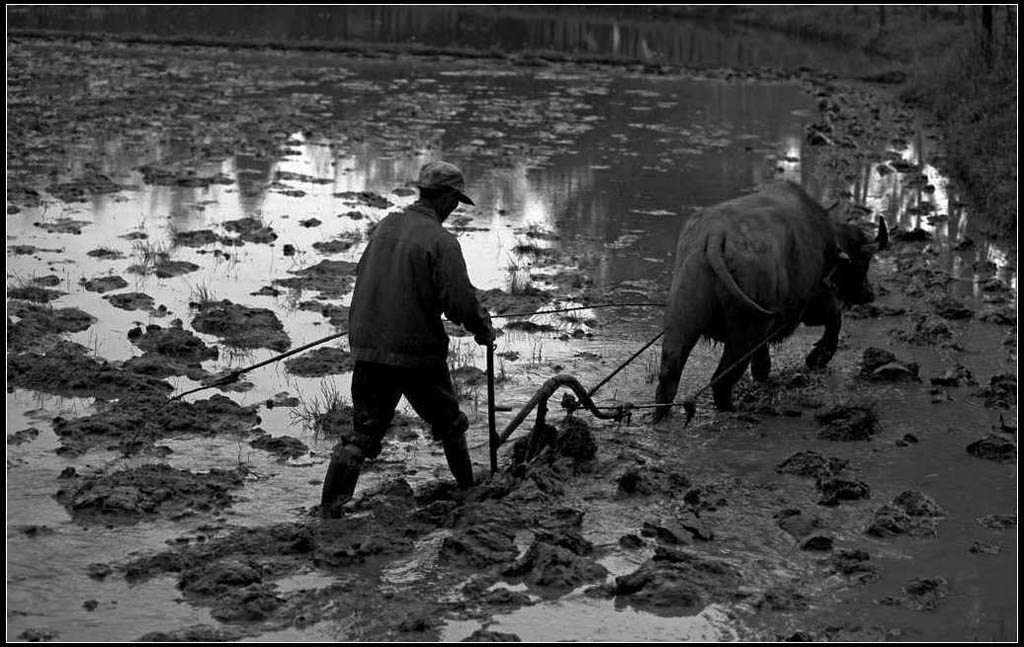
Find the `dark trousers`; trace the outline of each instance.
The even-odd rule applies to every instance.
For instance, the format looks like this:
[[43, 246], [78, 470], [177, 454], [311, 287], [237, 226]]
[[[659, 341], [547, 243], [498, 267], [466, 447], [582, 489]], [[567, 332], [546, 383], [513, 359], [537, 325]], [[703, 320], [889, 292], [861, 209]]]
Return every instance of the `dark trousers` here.
[[459, 407], [447, 365], [442, 363], [430, 368], [410, 368], [367, 362], [355, 362], [352, 380], [353, 421], [351, 433], [343, 435], [343, 442], [359, 447], [367, 458], [375, 458], [381, 451], [383, 439], [390, 426], [399, 400], [404, 395], [418, 416], [430, 425], [432, 438], [440, 442], [451, 436], [465, 433], [469, 422]]

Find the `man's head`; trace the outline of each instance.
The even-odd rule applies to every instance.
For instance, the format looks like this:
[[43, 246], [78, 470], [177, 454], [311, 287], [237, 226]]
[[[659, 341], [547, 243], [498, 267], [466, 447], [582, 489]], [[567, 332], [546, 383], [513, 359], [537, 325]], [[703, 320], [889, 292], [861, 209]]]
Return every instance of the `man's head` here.
[[460, 203], [472, 205], [476, 204], [463, 193], [465, 186], [465, 181], [461, 171], [455, 165], [442, 161], [435, 161], [426, 164], [421, 168], [417, 185], [420, 190], [421, 198], [427, 199], [436, 206], [443, 221]]

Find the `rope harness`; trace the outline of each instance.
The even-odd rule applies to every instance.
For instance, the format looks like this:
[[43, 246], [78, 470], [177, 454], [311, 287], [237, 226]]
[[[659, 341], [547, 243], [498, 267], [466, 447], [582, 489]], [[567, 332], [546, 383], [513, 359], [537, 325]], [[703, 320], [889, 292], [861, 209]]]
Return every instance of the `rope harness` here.
[[[681, 402], [642, 404], [625, 403], [614, 407], [597, 405], [593, 400], [594, 394], [664, 335], [664, 330], [658, 333], [593, 387], [587, 391], [573, 375], [561, 374], [548, 379], [499, 435], [494, 432], [493, 411], [493, 346], [488, 347], [488, 372], [490, 447], [492, 473], [496, 468], [496, 448], [503, 444], [534, 409], [538, 411], [534, 431], [544, 428], [549, 400], [559, 388], [567, 387], [576, 395], [565, 393], [560, 404], [571, 416], [576, 410], [585, 409], [598, 418], [620, 422], [625, 419], [628, 423], [633, 410], [682, 406], [687, 414], [685, 425], [690, 423], [696, 412], [696, 398], [707, 389], [714, 386], [723, 376], [745, 361], [769, 341], [784, 327], [783, 323], [730, 366], [719, 372], [703, 387]], [[233, 383], [246, 373], [346, 335], [342, 331], [246, 367], [233, 370], [204, 385], [181, 393], [169, 399], [158, 407], [156, 412], [174, 401], [196, 392]], [[491, 318], [513, 318], [609, 307], [664, 307], [665, 303], [640, 302], [628, 303], [599, 304], [542, 310], [530, 312], [496, 314]], [[536, 439], [530, 437], [528, 444]]]
[[[187, 395], [208, 389], [228, 385], [240, 379], [242, 375], [255, 369], [281, 360], [332, 340], [345, 336], [348, 332], [336, 333], [246, 367], [230, 371], [201, 386], [181, 393], [172, 397], [158, 408], [158, 410], [172, 401], [178, 400]], [[612, 307], [637, 307], [641, 306], [664, 307], [664, 303], [646, 303], [600, 304], [585, 306], [578, 306], [522, 313], [495, 314], [491, 318], [513, 318], [526, 317], [541, 314], [549, 314], [588, 309]]]

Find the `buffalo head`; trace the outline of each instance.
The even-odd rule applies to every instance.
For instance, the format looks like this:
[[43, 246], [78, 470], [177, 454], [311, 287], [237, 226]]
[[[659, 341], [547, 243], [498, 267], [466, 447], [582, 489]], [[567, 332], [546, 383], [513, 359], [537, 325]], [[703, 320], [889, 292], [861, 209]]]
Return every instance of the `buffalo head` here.
[[838, 298], [847, 304], [854, 305], [865, 304], [874, 300], [874, 291], [867, 277], [870, 262], [874, 254], [888, 245], [888, 231], [885, 219], [879, 216], [877, 234], [874, 240], [857, 225], [845, 223], [837, 226], [836, 239], [839, 250], [839, 262], [834, 271], [832, 281]]

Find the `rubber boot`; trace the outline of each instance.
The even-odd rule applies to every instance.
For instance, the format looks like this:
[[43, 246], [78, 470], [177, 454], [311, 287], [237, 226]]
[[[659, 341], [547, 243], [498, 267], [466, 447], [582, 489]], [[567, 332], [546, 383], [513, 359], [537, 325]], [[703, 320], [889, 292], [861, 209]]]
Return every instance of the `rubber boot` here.
[[321, 515], [326, 518], [338, 518], [341, 513], [341, 507], [351, 499], [354, 493], [364, 459], [364, 455], [360, 449], [352, 445], [345, 445], [334, 450], [324, 481], [321, 502]]
[[464, 434], [459, 433], [443, 441], [443, 446], [446, 459], [451, 472], [459, 486], [465, 488], [473, 486], [475, 482], [472, 463]]

